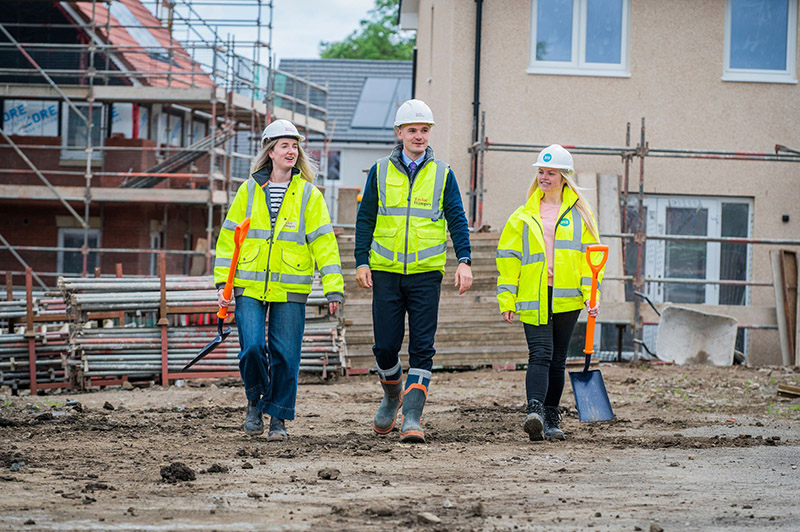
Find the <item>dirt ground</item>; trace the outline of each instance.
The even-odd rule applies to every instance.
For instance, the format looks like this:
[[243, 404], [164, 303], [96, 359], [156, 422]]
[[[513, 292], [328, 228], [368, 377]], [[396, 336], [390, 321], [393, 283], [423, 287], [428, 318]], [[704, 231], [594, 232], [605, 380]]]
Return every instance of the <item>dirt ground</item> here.
[[381, 438], [371, 432], [371, 418], [381, 394], [375, 376], [348, 377], [329, 384], [310, 380], [299, 387], [297, 419], [287, 424], [291, 439], [279, 443], [245, 436], [241, 429], [244, 413], [242, 387], [235, 381], [193, 381], [182, 387], [108, 390], [83, 394], [53, 394], [37, 397], [0, 396], [0, 530], [644, 530], [798, 530], [800, 526], [800, 469], [800, 400], [777, 397], [777, 383], [798, 384], [800, 372], [782, 368], [638, 366], [624, 365], [601, 366], [617, 418], [611, 422], [579, 423], [568, 383], [564, 394], [566, 442], [530, 442], [522, 431], [525, 371], [435, 372], [423, 420], [428, 441], [425, 445], [400, 445], [397, 431]]

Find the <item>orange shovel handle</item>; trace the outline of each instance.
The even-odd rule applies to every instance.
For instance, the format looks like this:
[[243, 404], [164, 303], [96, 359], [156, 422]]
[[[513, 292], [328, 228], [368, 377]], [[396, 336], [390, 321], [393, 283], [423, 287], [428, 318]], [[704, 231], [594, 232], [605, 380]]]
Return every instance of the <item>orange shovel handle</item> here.
[[[223, 298], [230, 301], [233, 291], [233, 284], [237, 265], [241, 247], [249, 230], [250, 224], [250, 218], [245, 218], [241, 223], [236, 226], [234, 236], [234, 252], [232, 257], [228, 275], [223, 292]], [[217, 315], [219, 319], [225, 319], [228, 314], [228, 306], [220, 307]]]
[[[592, 276], [590, 298], [590, 308], [596, 305], [598, 281], [599, 273], [607, 261], [609, 250], [607, 245], [594, 244], [587, 247], [586, 255], [586, 259], [592, 272]], [[595, 317], [589, 316], [587, 320], [587, 324], [586, 337], [584, 351], [585, 355], [591, 355], [593, 351], [595, 324]], [[600, 261], [596, 263], [592, 261], [592, 253], [601, 253]]]

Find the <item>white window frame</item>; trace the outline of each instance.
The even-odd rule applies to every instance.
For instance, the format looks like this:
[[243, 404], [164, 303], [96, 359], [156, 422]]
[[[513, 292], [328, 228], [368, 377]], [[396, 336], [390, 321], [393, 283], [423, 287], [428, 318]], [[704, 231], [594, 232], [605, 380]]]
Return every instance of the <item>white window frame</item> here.
[[796, 73], [797, 33], [797, 0], [788, 0], [788, 17], [786, 56], [786, 69], [782, 71], [759, 69], [742, 69], [730, 67], [732, 9], [731, 0], [726, 0], [725, 27], [725, 33], [722, 81], [745, 82], [780, 83], [797, 84]]
[[585, 59], [586, 51], [586, 31], [588, 15], [588, 0], [573, 0], [572, 42], [571, 53], [572, 61], [541, 61], [536, 59], [536, 40], [538, 0], [531, 0], [530, 57], [530, 63], [526, 72], [530, 74], [544, 74], [611, 77], [630, 77], [629, 59], [630, 39], [630, 0], [623, 0], [621, 28], [620, 59], [620, 64], [587, 63]]
[[[61, 111], [61, 123], [62, 141], [61, 160], [86, 160], [86, 151], [85, 144], [82, 146], [67, 146], [69, 133], [68, 129], [69, 125], [69, 115], [74, 112], [68, 105], [63, 105]], [[98, 145], [93, 145], [92, 158], [93, 161], [98, 161], [102, 159], [103, 153], [102, 148], [104, 145], [106, 135], [103, 129], [104, 119], [106, 111], [106, 105], [99, 103], [93, 103], [93, 113], [100, 111], [100, 123], [98, 126], [100, 130], [100, 140]], [[89, 103], [81, 102], [77, 102], [73, 104], [88, 118]]]

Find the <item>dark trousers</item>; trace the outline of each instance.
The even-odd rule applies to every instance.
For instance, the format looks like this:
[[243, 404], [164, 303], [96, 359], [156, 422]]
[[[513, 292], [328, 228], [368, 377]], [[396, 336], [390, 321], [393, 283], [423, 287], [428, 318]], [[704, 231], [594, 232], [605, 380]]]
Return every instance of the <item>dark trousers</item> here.
[[405, 318], [407, 313], [409, 326], [409, 368], [431, 370], [433, 364], [432, 360], [435, 353], [434, 342], [438, 318], [438, 310], [443, 274], [437, 271], [406, 275], [372, 270], [373, 290], [372, 316], [375, 343], [373, 349], [378, 367], [384, 371], [392, 368], [399, 362], [399, 354], [405, 334]]
[[546, 406], [558, 406], [564, 388], [567, 352], [572, 334], [581, 310], [552, 314], [552, 287], [548, 287], [548, 298], [549, 320], [547, 324], [537, 326], [524, 323], [524, 329], [529, 351], [529, 359], [526, 377], [526, 392], [528, 403], [532, 399], [538, 400]]

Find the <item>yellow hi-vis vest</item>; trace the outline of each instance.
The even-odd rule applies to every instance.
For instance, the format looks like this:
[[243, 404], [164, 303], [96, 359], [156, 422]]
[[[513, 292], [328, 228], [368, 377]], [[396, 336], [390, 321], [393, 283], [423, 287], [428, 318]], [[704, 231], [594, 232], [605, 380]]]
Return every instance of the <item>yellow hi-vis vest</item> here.
[[217, 243], [214, 270], [215, 283], [225, 283], [233, 257], [235, 228], [246, 216], [251, 218], [250, 229], [240, 251], [233, 287], [245, 288], [242, 295], [264, 301], [305, 303], [311, 290], [316, 263], [322, 276], [323, 290], [328, 299], [340, 300], [344, 287], [339, 251], [324, 198], [318, 188], [295, 174], [288, 186], [273, 230], [268, 206], [269, 198], [252, 176], [240, 186], [221, 229]]
[[[534, 325], [548, 324], [548, 286], [546, 252], [540, 212], [540, 201], [544, 193], [538, 188], [524, 205], [518, 208], [507, 221], [498, 244], [496, 263], [499, 274], [497, 284], [497, 298], [501, 312], [513, 311], [519, 314], [522, 322]], [[586, 247], [596, 241], [575, 206], [579, 197], [565, 184], [555, 232], [553, 270], [553, 314], [581, 309], [590, 297], [592, 273], [586, 259]], [[598, 287], [603, 275], [602, 270], [598, 277]], [[587, 222], [594, 224], [594, 219]]]
[[405, 274], [412, 274], [438, 270], [444, 272], [446, 257], [447, 236], [443, 208], [444, 189], [448, 167], [447, 163], [437, 159], [427, 159], [419, 170], [411, 187], [407, 174], [396, 167], [387, 156], [377, 162], [378, 209], [371, 247], [369, 263], [370, 269]]

